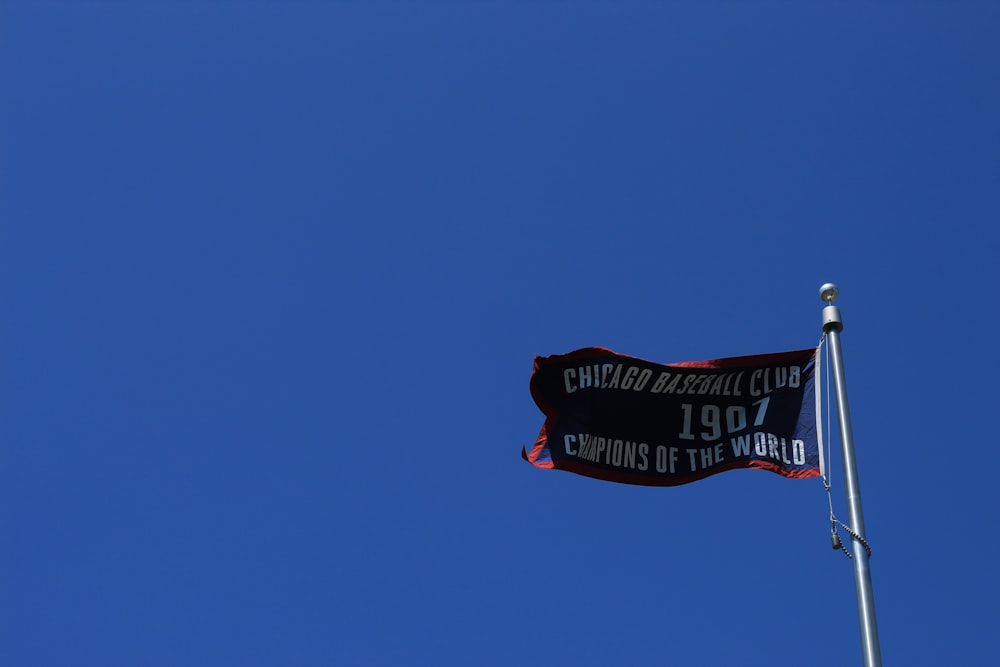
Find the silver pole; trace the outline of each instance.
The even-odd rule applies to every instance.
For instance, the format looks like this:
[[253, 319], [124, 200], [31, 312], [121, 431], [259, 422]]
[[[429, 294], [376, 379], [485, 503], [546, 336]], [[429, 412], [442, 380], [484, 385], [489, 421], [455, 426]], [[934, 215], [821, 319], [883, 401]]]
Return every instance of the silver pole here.
[[[865, 533], [860, 490], [856, 466], [854, 446], [840, 340], [840, 333], [843, 327], [839, 308], [831, 304], [839, 295], [837, 287], [830, 282], [820, 287], [820, 296], [828, 305], [823, 310], [823, 327], [829, 346], [839, 420], [838, 424], [840, 433], [845, 480], [845, 488], [851, 527], [858, 536], [865, 539]], [[867, 552], [864, 544], [852, 535], [853, 556], [856, 590], [864, 667], [882, 667], [873, 592]]]

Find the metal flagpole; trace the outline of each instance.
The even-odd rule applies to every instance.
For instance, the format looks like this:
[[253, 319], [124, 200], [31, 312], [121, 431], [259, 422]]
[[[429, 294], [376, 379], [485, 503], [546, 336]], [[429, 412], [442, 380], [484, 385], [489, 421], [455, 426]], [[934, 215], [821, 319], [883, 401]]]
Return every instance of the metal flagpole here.
[[853, 439], [840, 341], [840, 333], [843, 328], [839, 307], [832, 305], [839, 295], [837, 287], [830, 282], [820, 287], [820, 297], [828, 304], [823, 310], [823, 328], [828, 341], [838, 412], [838, 424], [841, 441], [845, 480], [845, 489], [852, 532], [853, 558], [864, 667], [882, 667], [875, 609], [862, 510], [861, 497], [856, 465]]

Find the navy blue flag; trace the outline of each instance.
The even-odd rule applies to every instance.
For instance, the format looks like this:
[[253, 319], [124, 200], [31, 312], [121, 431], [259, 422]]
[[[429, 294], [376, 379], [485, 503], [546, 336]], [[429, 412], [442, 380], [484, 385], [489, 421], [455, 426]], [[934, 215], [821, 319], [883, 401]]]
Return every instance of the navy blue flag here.
[[546, 420], [530, 452], [522, 450], [522, 457], [538, 468], [565, 470], [607, 481], [654, 486], [671, 486], [695, 481], [722, 471], [745, 468], [769, 470], [789, 478], [808, 478], [820, 475], [821, 461], [817, 397], [814, 381], [818, 356], [817, 349], [661, 365], [594, 346], [558, 356], [536, 357], [530, 383], [531, 394]]

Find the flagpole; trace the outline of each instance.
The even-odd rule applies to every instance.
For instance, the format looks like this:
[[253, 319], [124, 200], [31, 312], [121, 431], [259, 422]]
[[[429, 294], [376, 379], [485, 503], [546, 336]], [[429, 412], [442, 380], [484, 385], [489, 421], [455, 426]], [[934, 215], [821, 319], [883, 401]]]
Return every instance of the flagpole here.
[[845, 489], [852, 533], [853, 559], [862, 650], [864, 667], [882, 667], [873, 593], [866, 542], [859, 481], [857, 472], [853, 439], [840, 340], [840, 336], [843, 326], [839, 308], [833, 305], [839, 294], [837, 287], [830, 282], [820, 287], [820, 297], [828, 304], [823, 310], [823, 326], [829, 348], [838, 413], [838, 421], [845, 478]]

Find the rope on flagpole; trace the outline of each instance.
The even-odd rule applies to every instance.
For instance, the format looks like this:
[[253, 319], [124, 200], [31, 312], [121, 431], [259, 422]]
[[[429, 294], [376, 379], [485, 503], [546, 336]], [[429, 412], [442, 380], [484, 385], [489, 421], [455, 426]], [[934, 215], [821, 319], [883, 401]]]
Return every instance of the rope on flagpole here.
[[[831, 525], [831, 541], [833, 550], [841, 550], [850, 560], [855, 557], [842, 541], [837, 530], [838, 523], [852, 538], [857, 540], [864, 548], [869, 558], [872, 554], [872, 549], [867, 541], [849, 526], [838, 519], [835, 515], [833, 505], [831, 489], [831, 476], [829, 464], [822, 478], [822, 480], [828, 499]], [[827, 436], [826, 440], [827, 452], [826, 461], [832, 461], [831, 456], [830, 444], [832, 439], [831, 418], [831, 392], [830, 355], [829, 346], [823, 344], [827, 341], [825, 332], [820, 342], [820, 346], [824, 347], [826, 358], [826, 368]]]
[[836, 528], [837, 524], [843, 527], [848, 534], [854, 539], [861, 543], [865, 550], [869, 559], [872, 555], [872, 549], [866, 540], [847, 525], [835, 517], [831, 514], [831, 520], [833, 540], [833, 549], [839, 548], [851, 559], [853, 559], [853, 555], [842, 542]]

